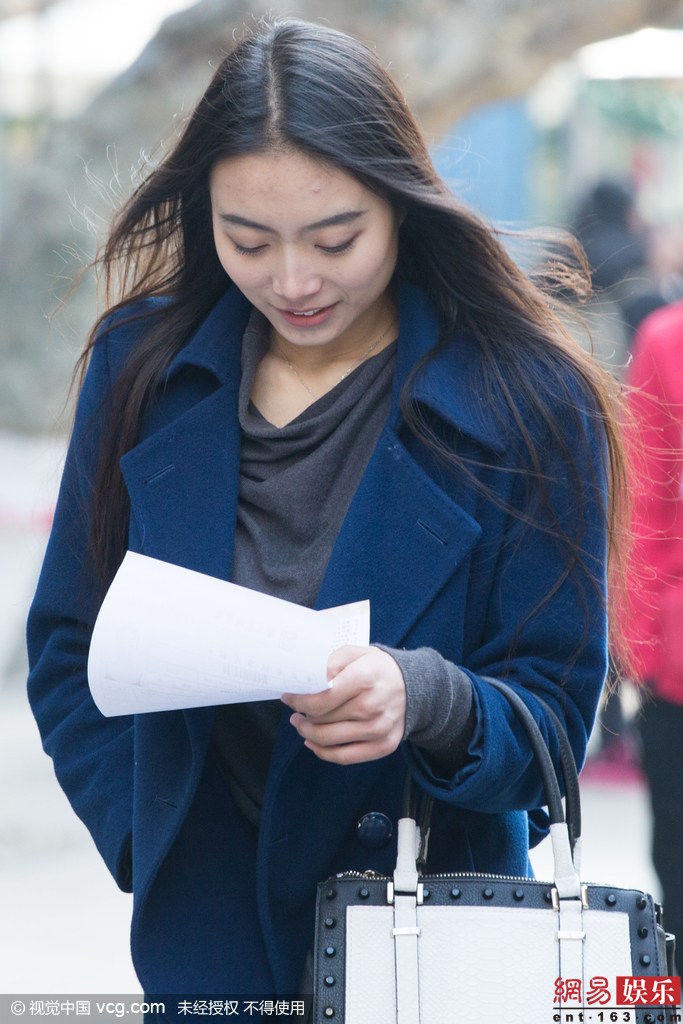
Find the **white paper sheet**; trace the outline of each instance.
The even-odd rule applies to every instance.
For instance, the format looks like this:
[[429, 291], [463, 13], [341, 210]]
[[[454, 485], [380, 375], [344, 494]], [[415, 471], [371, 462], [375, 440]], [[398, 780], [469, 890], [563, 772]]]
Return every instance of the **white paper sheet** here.
[[88, 662], [88, 679], [93, 698], [104, 716], [167, 710], [276, 698], [285, 693], [316, 693], [331, 687], [325, 675], [329, 653], [346, 644], [369, 644], [369, 601], [363, 601], [320, 612], [139, 554], [128, 552], [105, 598], [94, 626]]

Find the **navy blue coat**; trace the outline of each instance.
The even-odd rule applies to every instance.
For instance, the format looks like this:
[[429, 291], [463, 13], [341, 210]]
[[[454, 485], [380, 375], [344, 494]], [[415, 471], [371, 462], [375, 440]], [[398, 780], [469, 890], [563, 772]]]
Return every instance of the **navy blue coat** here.
[[[412, 367], [439, 340], [436, 316], [420, 291], [402, 290], [393, 408], [339, 532], [316, 604], [321, 607], [370, 598], [372, 640], [395, 647], [432, 646], [468, 672], [473, 684], [477, 718], [466, 763], [452, 778], [441, 778], [409, 743], [380, 761], [348, 767], [325, 764], [304, 748], [284, 709], [271, 763], [258, 835], [236, 810], [209, 748], [213, 708], [104, 719], [90, 697], [86, 676], [88, 642], [94, 614], [86, 549], [87, 509], [97, 445], [99, 407], [144, 324], [114, 326], [96, 345], [81, 397], [51, 536], [29, 620], [30, 700], [59, 780], [120, 886], [135, 892], [131, 953], [146, 992], [295, 994], [304, 957], [311, 940], [315, 882], [344, 869], [392, 871], [396, 852], [392, 841], [371, 849], [356, 822], [372, 810], [397, 820], [406, 762], [422, 786], [440, 798], [433, 819], [429, 868], [528, 873], [529, 811], [545, 803], [531, 755], [506, 703], [482, 677], [504, 676], [519, 689], [556, 752], [552, 729], [534, 694], [544, 697], [565, 722], [578, 759], [582, 760], [606, 668], [603, 438], [586, 411], [580, 415], [589, 444], [576, 444], [576, 423], [565, 429], [586, 481], [583, 495], [569, 482], [559, 451], [532, 421], [528, 425], [543, 455], [552, 508], [536, 510], [540, 526], [525, 530], [510, 510], [526, 500], [519, 433], [503, 412], [493, 416], [480, 396], [478, 347], [466, 335], [455, 335], [413, 387], [431, 425], [464, 455], [493, 498], [461, 473], [447, 472], [403, 426], [397, 397]], [[251, 308], [237, 290], [231, 287], [174, 361], [138, 444], [121, 461], [131, 504], [129, 548], [214, 576], [229, 579], [238, 491], [240, 434], [237, 412], [241, 337]], [[583, 549], [598, 586], [579, 570], [560, 582], [540, 611], [534, 609], [562, 576], [566, 554], [543, 525], [544, 514], [571, 528], [581, 518]], [[565, 422], [566, 398], [557, 402], [558, 423]], [[508, 648], [521, 624], [510, 662]]]

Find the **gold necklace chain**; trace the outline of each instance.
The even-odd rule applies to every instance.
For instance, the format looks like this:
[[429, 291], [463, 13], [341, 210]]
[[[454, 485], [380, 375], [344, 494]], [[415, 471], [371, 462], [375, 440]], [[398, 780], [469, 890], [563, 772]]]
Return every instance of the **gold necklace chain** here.
[[[333, 386], [334, 388], [345, 379], [368, 358], [394, 327], [394, 320], [389, 325], [352, 366], [347, 369], [339, 378]], [[311, 397], [318, 401], [321, 396], [314, 392], [303, 378], [298, 370], [278, 343], [276, 341], [276, 346], [278, 353], [283, 359], [301, 384]]]

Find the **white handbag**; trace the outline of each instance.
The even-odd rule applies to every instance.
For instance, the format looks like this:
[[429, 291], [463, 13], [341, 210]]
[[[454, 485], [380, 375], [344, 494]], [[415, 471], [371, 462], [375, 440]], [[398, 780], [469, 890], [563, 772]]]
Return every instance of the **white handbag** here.
[[661, 911], [650, 895], [641, 891], [581, 883], [579, 872], [580, 802], [576, 769], [566, 735], [550, 708], [560, 740], [567, 805], [566, 819], [555, 769], [538, 726], [519, 694], [498, 680], [488, 680], [507, 698], [527, 734], [542, 773], [549, 813], [554, 867], [553, 881], [473, 873], [423, 874], [421, 860], [421, 828], [412, 815], [400, 819], [396, 867], [392, 878], [354, 871], [334, 876], [318, 885], [315, 947], [313, 953], [313, 1024], [471, 1024], [475, 1021], [496, 1024], [547, 1024], [554, 1022], [630, 1022], [636, 1024], [683, 1020], [672, 1001], [680, 1000], [679, 979], [672, 979], [673, 939], [661, 927]]

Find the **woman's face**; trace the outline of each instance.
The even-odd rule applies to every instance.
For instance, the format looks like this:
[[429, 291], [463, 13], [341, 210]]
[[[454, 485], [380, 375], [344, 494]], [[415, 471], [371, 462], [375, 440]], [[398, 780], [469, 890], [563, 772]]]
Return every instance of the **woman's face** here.
[[398, 221], [392, 207], [351, 175], [293, 150], [226, 158], [215, 164], [210, 181], [214, 237], [218, 257], [227, 274], [253, 305], [264, 314], [280, 337], [293, 345], [311, 347], [331, 345], [334, 350], [346, 351], [369, 345], [377, 333], [390, 324], [394, 308], [387, 291], [396, 265], [398, 249]]

